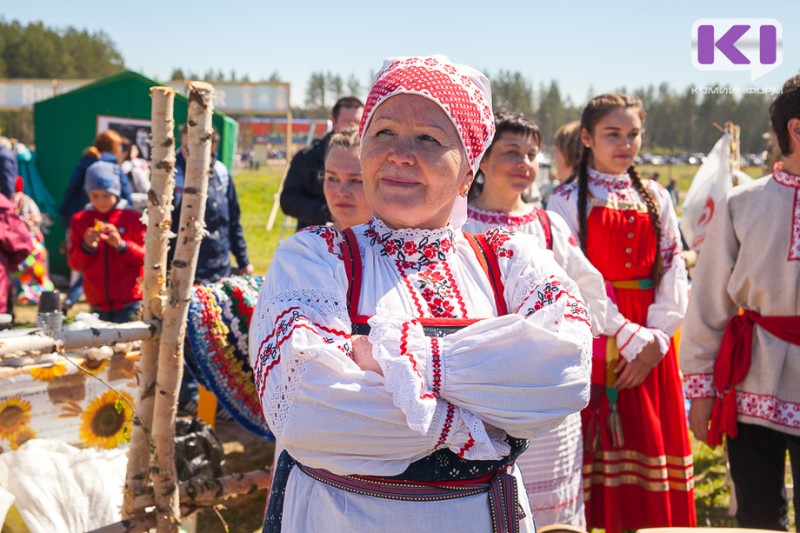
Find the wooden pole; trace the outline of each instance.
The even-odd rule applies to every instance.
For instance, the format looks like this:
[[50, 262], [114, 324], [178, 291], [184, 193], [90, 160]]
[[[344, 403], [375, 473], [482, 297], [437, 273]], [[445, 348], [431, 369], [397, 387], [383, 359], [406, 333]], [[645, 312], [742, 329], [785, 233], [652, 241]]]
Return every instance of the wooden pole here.
[[[182, 505], [211, 505], [225, 499], [231, 498], [236, 496], [250, 494], [256, 491], [268, 488], [271, 480], [270, 469], [266, 468], [257, 470], [225, 476], [220, 478], [196, 482], [180, 482], [180, 499]], [[136, 497], [136, 507], [142, 509], [153, 505], [153, 499], [152, 494], [143, 494]]]
[[12, 360], [25, 355], [61, 353], [82, 348], [99, 347], [122, 343], [156, 338], [160, 330], [161, 324], [157, 319], [146, 322], [139, 321], [98, 327], [93, 327], [81, 330], [67, 330], [61, 331], [50, 337], [40, 334], [26, 335], [15, 337], [10, 337], [0, 340], [0, 362]]
[[[185, 516], [200, 509], [210, 507], [221, 501], [250, 494], [260, 490], [268, 489], [271, 479], [269, 469], [261, 469], [197, 483], [180, 483], [181, 515]], [[107, 525], [91, 531], [90, 533], [131, 533], [148, 531], [156, 526], [156, 518], [154, 514], [143, 511], [136, 515], [119, 522]], [[144, 509], [153, 505], [153, 499], [152, 494], [142, 494], [137, 496], [135, 506], [140, 509]]]
[[285, 180], [287, 176], [291, 161], [293, 157], [292, 149], [293, 145], [292, 124], [292, 119], [291, 108], [287, 104], [288, 109], [286, 117], [286, 138], [285, 165], [283, 174], [277, 190], [273, 199], [273, 203], [266, 227], [267, 232], [272, 231], [280, 206], [280, 196], [282, 192]]
[[213, 88], [210, 84], [195, 81], [188, 83], [188, 142], [185, 181], [175, 253], [171, 266], [159, 353], [153, 425], [153, 438], [156, 450], [156, 465], [154, 479], [154, 501], [156, 508], [158, 532], [178, 533], [180, 522], [179, 490], [174, 460], [174, 442], [178, 392], [183, 372], [183, 349], [190, 296], [196, 268], [200, 243], [205, 233], [204, 222], [212, 139]]
[[[171, 234], [175, 169], [174, 106], [175, 91], [169, 87], [153, 87], [150, 92], [152, 100], [151, 114], [152, 120], [152, 157], [151, 188], [148, 192], [148, 198], [143, 287], [143, 316], [145, 320], [162, 319], [165, 298], [167, 253]], [[149, 485], [152, 448], [151, 434], [154, 411], [159, 338], [154, 337], [142, 343], [139, 367], [139, 396], [129, 450], [123, 516], [130, 517], [136, 513], [134, 498]]]

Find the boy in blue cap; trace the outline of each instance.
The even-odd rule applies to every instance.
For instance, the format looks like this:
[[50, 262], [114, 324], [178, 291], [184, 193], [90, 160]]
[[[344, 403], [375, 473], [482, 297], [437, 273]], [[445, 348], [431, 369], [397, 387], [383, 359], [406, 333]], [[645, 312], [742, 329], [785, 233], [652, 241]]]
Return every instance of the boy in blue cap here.
[[86, 298], [92, 309], [103, 320], [119, 323], [137, 319], [142, 297], [141, 279], [143, 275], [145, 226], [140, 219], [142, 214], [128, 208], [126, 200], [120, 198], [121, 189], [119, 165], [113, 162], [101, 160], [91, 165], [86, 172], [85, 189], [91, 202], [72, 217], [68, 261], [70, 268], [84, 274], [84, 289]]

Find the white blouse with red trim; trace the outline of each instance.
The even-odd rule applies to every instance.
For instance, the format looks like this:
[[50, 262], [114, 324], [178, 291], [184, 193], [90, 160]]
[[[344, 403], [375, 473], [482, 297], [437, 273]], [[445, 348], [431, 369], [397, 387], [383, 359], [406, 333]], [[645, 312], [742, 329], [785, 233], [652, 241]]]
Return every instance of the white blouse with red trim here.
[[[386, 377], [359, 368], [352, 359], [351, 328], [346, 299], [348, 283], [340, 251], [341, 235], [328, 227], [312, 227], [283, 241], [272, 260], [250, 328], [251, 363], [267, 420], [280, 443], [301, 463], [343, 474], [397, 475], [413, 462], [444, 446], [468, 459], [496, 459], [508, 453], [505, 434], [525, 439], [546, 433], [588, 402], [591, 335], [588, 312], [574, 283], [546, 251], [531, 245], [528, 237], [498, 229], [486, 235], [498, 258], [509, 315], [497, 317], [490, 282], [463, 234], [448, 227], [440, 230], [392, 230], [375, 218], [367, 224], [354, 227], [363, 261], [363, 276], [358, 314], [370, 316], [372, 350]], [[419, 319], [485, 319], [442, 338], [427, 337]]]

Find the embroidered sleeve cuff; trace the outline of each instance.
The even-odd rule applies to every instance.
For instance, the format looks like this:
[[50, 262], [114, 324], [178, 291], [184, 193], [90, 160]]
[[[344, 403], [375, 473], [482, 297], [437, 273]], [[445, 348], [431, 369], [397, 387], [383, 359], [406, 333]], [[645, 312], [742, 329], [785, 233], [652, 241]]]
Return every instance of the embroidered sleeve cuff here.
[[615, 338], [620, 354], [629, 362], [633, 361], [646, 345], [654, 340], [654, 334], [648, 329], [638, 324], [632, 322], [628, 322], [619, 329]]
[[428, 364], [428, 354], [429, 342], [419, 321], [377, 314], [369, 319], [370, 331], [369, 340], [373, 347], [373, 356], [380, 365], [384, 375], [386, 389], [392, 394], [393, 404], [404, 412], [410, 428], [422, 434], [427, 433], [432, 423], [437, 402], [436, 397], [428, 387], [424, 378]]
[[716, 397], [713, 378], [713, 374], [686, 374], [684, 377], [684, 385], [686, 397], [690, 399], [708, 398], [712, 398]]
[[[453, 406], [448, 402], [439, 402], [446, 407], [445, 423], [438, 442], [437, 447], [446, 446], [460, 457], [470, 460], [498, 460], [510, 453], [510, 447], [505, 441], [506, 433], [496, 428], [487, 428], [481, 420], [468, 410]], [[445, 436], [445, 429], [449, 430]]]

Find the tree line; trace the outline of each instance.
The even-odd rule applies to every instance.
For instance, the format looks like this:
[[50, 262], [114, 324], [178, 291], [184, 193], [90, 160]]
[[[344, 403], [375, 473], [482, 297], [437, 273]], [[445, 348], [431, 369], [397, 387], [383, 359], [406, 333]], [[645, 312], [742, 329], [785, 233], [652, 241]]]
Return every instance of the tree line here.
[[[739, 96], [732, 88], [724, 86], [688, 87], [683, 90], [672, 89], [666, 82], [629, 91], [624, 87], [617, 88], [617, 92], [629, 92], [642, 100], [647, 114], [645, 125], [644, 150], [662, 153], [693, 152], [708, 152], [720, 136], [713, 126], [715, 122], [720, 125], [729, 120], [741, 126], [741, 149], [743, 153], [759, 153], [767, 148], [762, 135], [768, 130], [768, 108], [772, 98], [770, 94], [743, 91]], [[536, 121], [542, 130], [545, 144], [551, 144], [557, 129], [568, 122], [579, 119], [585, 102], [577, 104], [563, 94], [557, 81], [541, 82], [537, 89], [523, 73], [516, 71], [500, 70], [494, 73], [484, 70], [491, 80], [494, 109], [521, 112]], [[334, 102], [342, 96], [353, 95], [363, 97], [362, 86], [352, 73], [345, 84], [340, 75], [319, 71], [310, 75], [305, 94], [305, 109], [293, 109], [295, 116], [303, 118], [327, 118]], [[596, 96], [590, 88], [586, 99]]]
[[[732, 121], [742, 126], [741, 141], [742, 152], [760, 152], [766, 147], [762, 135], [768, 128], [768, 107], [773, 95], [756, 92], [739, 94], [727, 87], [689, 87], [680, 91], [663, 83], [629, 91], [642, 99], [647, 113], [644, 150], [667, 153], [685, 151], [709, 151], [720, 135], [711, 124]], [[0, 78], [101, 78], [125, 69], [124, 58], [110, 37], [101, 31], [94, 32], [73, 28], [53, 29], [37, 21], [26, 25], [0, 18]], [[546, 144], [551, 144], [555, 132], [561, 125], [579, 118], [584, 102], [576, 103], [563, 94], [557, 81], [539, 81], [537, 88], [523, 72], [504, 70], [493, 72], [484, 70], [491, 79], [494, 108], [523, 112], [539, 124]], [[293, 115], [299, 118], [327, 118], [334, 102], [342, 96], [353, 95], [364, 98], [366, 87], [356, 74], [342, 75], [328, 71], [311, 72], [305, 88], [304, 106], [293, 107]], [[29, 144], [33, 141], [32, 117], [29, 110], [17, 111], [0, 111], [0, 130]], [[174, 80], [201, 79], [212, 82], [230, 81], [250, 82], [249, 75], [209, 68], [203, 75], [176, 67], [169, 76]], [[266, 81], [282, 81], [276, 70]], [[590, 88], [586, 100], [594, 95]], [[619, 91], [628, 92], [622, 86]]]

